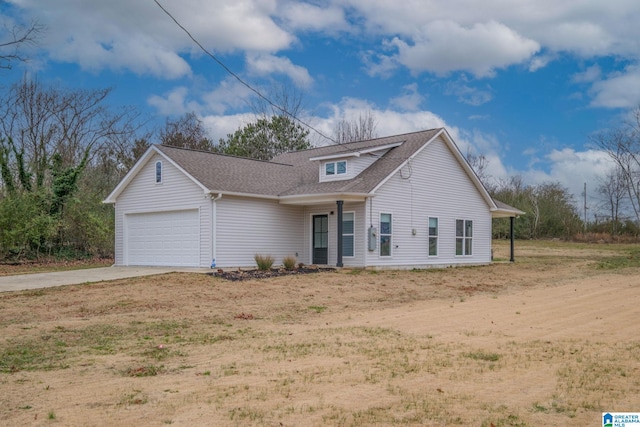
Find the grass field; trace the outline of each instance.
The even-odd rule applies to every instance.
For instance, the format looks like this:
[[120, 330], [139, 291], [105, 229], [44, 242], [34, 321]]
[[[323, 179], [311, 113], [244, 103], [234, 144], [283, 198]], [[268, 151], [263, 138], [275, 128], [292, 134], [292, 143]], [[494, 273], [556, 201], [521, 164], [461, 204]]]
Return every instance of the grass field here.
[[163, 425], [270, 426], [601, 426], [601, 411], [640, 411], [640, 340], [637, 323], [640, 313], [640, 250], [634, 245], [573, 244], [561, 242], [517, 242], [516, 263], [508, 263], [508, 242], [494, 242], [496, 263], [489, 266], [410, 271], [370, 271], [354, 270], [235, 282], [194, 274], [173, 274], [95, 284], [0, 294], [0, 424], [10, 426], [41, 425], [88, 426], [159, 426]]

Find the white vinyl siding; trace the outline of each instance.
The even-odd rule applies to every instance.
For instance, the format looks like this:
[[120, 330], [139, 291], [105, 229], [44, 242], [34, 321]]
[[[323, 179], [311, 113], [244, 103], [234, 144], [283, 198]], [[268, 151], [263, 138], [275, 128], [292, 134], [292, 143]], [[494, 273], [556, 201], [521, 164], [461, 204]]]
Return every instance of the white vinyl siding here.
[[297, 256], [297, 261], [307, 263], [304, 245], [304, 208], [299, 206], [281, 205], [275, 200], [255, 199], [229, 196], [224, 196], [216, 202], [216, 213], [217, 217], [216, 226], [216, 264], [220, 267], [255, 267], [254, 254], [269, 255], [275, 257], [275, 265], [281, 265], [283, 257], [292, 255]]
[[[411, 160], [411, 167], [406, 167], [386, 181], [376, 192], [370, 205], [367, 201], [365, 218], [368, 226], [370, 217], [374, 219], [374, 226], [379, 227], [378, 220], [380, 213], [393, 213], [393, 226], [392, 257], [381, 257], [378, 250], [371, 252], [365, 250], [366, 266], [389, 267], [395, 266], [408, 268], [462, 264], [480, 264], [491, 263], [491, 213], [485, 200], [443, 140], [436, 138]], [[455, 220], [459, 218], [473, 220], [473, 255], [461, 257], [455, 255]], [[429, 257], [429, 217], [438, 218], [438, 255]]]
[[364, 154], [358, 157], [354, 157], [349, 159], [349, 176], [354, 177], [358, 175], [370, 166], [382, 156], [387, 153], [390, 149], [386, 149]]
[[[125, 252], [126, 227], [125, 220], [127, 215], [174, 211], [197, 210], [199, 214], [199, 267], [210, 267], [211, 247], [211, 202], [200, 187], [174, 166], [157, 154], [150, 158], [137, 175], [122, 192], [118, 197], [115, 207], [115, 256], [116, 265], [126, 265]], [[162, 177], [163, 185], [156, 185], [156, 161], [162, 161]]]

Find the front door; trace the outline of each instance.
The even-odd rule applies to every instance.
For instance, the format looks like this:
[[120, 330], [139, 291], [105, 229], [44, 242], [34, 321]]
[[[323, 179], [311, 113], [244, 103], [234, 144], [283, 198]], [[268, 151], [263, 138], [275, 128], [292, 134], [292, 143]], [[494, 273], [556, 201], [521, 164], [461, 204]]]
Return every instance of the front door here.
[[312, 263], [323, 265], [328, 264], [328, 215], [313, 215], [313, 228], [312, 232], [313, 238], [313, 256]]

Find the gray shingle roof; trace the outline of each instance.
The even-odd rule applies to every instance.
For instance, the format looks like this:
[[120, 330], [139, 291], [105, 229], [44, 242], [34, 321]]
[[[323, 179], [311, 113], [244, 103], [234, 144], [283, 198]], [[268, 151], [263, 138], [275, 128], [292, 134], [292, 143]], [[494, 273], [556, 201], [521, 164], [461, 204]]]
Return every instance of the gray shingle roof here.
[[[313, 195], [343, 193], [369, 193], [421, 147], [439, 133], [441, 128], [345, 144], [326, 146], [279, 155], [271, 161], [263, 161], [165, 146], [156, 146], [160, 150], [205, 187], [214, 192], [230, 192], [269, 196]], [[403, 143], [390, 150], [357, 176], [352, 179], [320, 183], [318, 162], [310, 161], [309, 158], [331, 155], [348, 154], [356, 151], [383, 146], [399, 142]]]
[[231, 156], [160, 145], [155, 147], [165, 154], [190, 175], [211, 191], [216, 192], [222, 191], [260, 195], [276, 196], [281, 192], [291, 187], [297, 180], [295, 168], [290, 165]]

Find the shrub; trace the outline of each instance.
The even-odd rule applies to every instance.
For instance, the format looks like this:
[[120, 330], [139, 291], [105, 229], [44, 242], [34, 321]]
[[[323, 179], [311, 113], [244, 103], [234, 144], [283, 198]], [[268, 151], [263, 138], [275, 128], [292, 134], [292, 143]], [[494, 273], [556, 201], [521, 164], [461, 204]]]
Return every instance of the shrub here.
[[283, 258], [283, 265], [286, 270], [290, 271], [294, 269], [297, 261], [295, 256], [290, 255]]
[[275, 261], [273, 257], [269, 255], [263, 256], [265, 255], [256, 254], [254, 257], [255, 261], [259, 270], [264, 271], [270, 270], [274, 262]]

